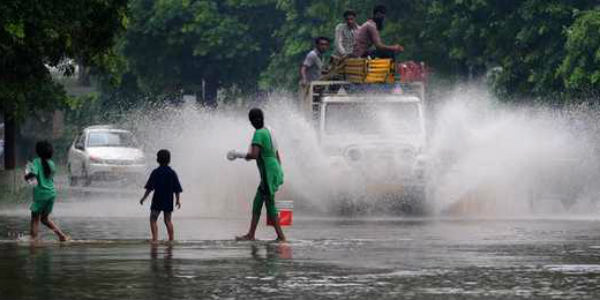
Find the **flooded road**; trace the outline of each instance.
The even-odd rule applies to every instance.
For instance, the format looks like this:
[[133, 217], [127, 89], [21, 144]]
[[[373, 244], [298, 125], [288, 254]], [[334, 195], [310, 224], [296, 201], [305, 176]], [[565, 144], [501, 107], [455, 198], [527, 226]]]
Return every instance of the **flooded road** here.
[[[19, 232], [27, 232], [28, 218], [15, 214], [3, 215], [0, 219], [0, 228], [4, 233], [0, 247], [0, 299], [118, 298], [141, 299], [187, 299], [191, 298], [234, 299], [338, 299], [597, 299], [600, 295], [600, 219], [527, 219], [509, 220], [405, 219], [396, 218], [376, 219], [311, 218], [299, 215], [287, 232], [290, 242], [281, 244], [268, 241], [274, 237], [271, 228], [259, 227], [259, 242], [234, 242], [232, 236], [245, 232], [247, 219], [174, 217], [178, 241], [171, 245], [163, 243], [153, 246], [146, 242], [148, 230], [146, 217], [89, 217], [61, 216], [57, 212], [59, 224], [73, 237], [73, 241], [60, 244], [44, 229], [44, 241], [36, 245], [15, 241]], [[160, 228], [161, 239], [165, 236], [164, 228]]]

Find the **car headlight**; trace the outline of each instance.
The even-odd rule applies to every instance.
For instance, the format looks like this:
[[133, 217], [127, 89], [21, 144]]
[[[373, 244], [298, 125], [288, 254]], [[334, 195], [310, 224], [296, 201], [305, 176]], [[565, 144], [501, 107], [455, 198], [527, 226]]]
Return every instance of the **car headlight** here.
[[103, 164], [104, 162], [104, 160], [98, 157], [94, 156], [89, 156], [89, 158], [90, 162], [98, 164]]

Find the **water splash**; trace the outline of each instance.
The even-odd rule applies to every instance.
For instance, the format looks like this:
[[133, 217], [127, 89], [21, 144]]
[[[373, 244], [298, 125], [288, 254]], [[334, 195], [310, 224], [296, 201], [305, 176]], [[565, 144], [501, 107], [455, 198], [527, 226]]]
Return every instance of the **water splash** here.
[[[541, 107], [517, 107], [499, 104], [486, 90], [470, 87], [460, 87], [448, 96], [435, 100], [435, 110], [430, 113], [430, 135], [427, 152], [431, 162], [429, 171], [430, 195], [428, 202], [435, 214], [486, 216], [508, 216], [537, 214], [588, 213], [597, 211], [596, 198], [600, 191], [595, 182], [600, 169], [597, 160], [596, 127], [598, 112], [580, 107], [559, 110]], [[133, 129], [152, 162], [156, 151], [165, 147], [172, 152], [172, 167], [178, 172], [184, 188], [183, 207], [179, 215], [197, 217], [247, 217], [259, 179], [255, 164], [242, 161], [228, 162], [224, 156], [229, 149], [246, 150], [254, 132], [247, 119], [247, 107], [226, 106], [218, 110], [205, 109], [192, 102], [177, 106], [167, 105], [148, 107], [132, 112], [122, 126]], [[313, 125], [299, 111], [295, 98], [285, 94], [275, 94], [260, 105], [265, 111], [266, 123], [273, 128], [280, 144], [286, 183], [278, 198], [295, 200], [295, 207], [313, 212], [329, 212], [336, 209], [339, 197], [360, 201], [372, 201], [364, 196], [360, 180], [336, 176], [335, 166], [323, 151]], [[60, 209], [61, 215], [125, 216], [146, 216], [147, 207], [141, 208], [136, 203], [137, 197], [120, 196], [112, 201], [80, 201], [66, 204]]]
[[596, 211], [596, 198], [599, 192], [594, 181], [599, 175], [595, 137], [598, 112], [581, 107], [574, 107], [563, 109], [553, 109], [546, 107], [517, 107], [499, 104], [484, 90], [472, 87], [464, 87], [456, 89], [440, 107], [435, 118], [435, 125], [429, 150], [436, 163], [431, 173], [433, 188], [433, 202], [438, 212], [465, 215], [511, 216], [533, 214], [558, 214]]

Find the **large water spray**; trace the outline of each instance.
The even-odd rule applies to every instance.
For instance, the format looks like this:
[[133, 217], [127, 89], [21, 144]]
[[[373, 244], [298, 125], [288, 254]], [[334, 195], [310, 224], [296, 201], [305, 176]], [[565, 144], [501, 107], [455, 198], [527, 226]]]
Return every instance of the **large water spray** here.
[[596, 200], [599, 190], [595, 182], [599, 174], [596, 149], [598, 132], [596, 128], [598, 112], [582, 107], [554, 109], [545, 106], [531, 107], [503, 105], [496, 101], [487, 91], [470, 87], [457, 88], [441, 105], [435, 116], [429, 150], [433, 161], [431, 176], [433, 203], [437, 212], [473, 216], [519, 216], [537, 214], [592, 213], [596, 211]]
[[[429, 189], [427, 204], [434, 215], [447, 215], [497, 217], [538, 214], [590, 213], [596, 211], [596, 196], [600, 192], [595, 181], [600, 174], [596, 156], [596, 111], [585, 108], [555, 109], [544, 107], [519, 107], [499, 104], [484, 89], [461, 87], [443, 99], [434, 99], [428, 114], [429, 139], [427, 148]], [[181, 105], [145, 108], [131, 113], [122, 126], [133, 129], [152, 162], [157, 150], [164, 148], [172, 151], [172, 167], [178, 172], [184, 188], [184, 209], [177, 214], [194, 217], [247, 217], [259, 179], [255, 164], [242, 161], [229, 162], [224, 156], [230, 149], [247, 150], [254, 130], [247, 120], [247, 107], [226, 107], [215, 110], [203, 108], [191, 102]], [[335, 166], [321, 148], [319, 138], [314, 126], [299, 110], [295, 98], [284, 95], [272, 95], [259, 105], [265, 110], [266, 124], [272, 128], [279, 142], [285, 175], [285, 185], [277, 198], [294, 200], [296, 207], [311, 213], [329, 213], [336, 210], [340, 197], [358, 201], [372, 201], [362, 195], [355, 179], [335, 177]], [[141, 212], [133, 199], [105, 205], [99, 201], [73, 204], [63, 210], [63, 214], [80, 215], [83, 207], [86, 214], [127, 216]]]

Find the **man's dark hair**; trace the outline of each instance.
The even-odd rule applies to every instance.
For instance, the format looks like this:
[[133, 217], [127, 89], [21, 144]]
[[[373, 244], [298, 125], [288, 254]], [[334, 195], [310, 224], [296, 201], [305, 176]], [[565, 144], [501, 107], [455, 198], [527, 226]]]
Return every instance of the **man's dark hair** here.
[[40, 158], [42, 163], [43, 171], [45, 177], [47, 178], [51, 176], [52, 175], [52, 171], [48, 162], [52, 157], [53, 155], [53, 148], [51, 144], [47, 141], [43, 140], [36, 143], [35, 147], [36, 153]]
[[378, 13], [386, 14], [387, 10], [387, 8], [383, 5], [376, 5], [373, 10], [373, 15], [374, 15]]
[[314, 40], [316, 45], [318, 45], [320, 41], [322, 41], [323, 40], [328, 42], [329, 43], [331, 42], [329, 38], [322, 36], [318, 36], [320, 37], [315, 38], [315, 40]]
[[165, 149], [162, 149], [157, 152], [157, 161], [161, 166], [165, 166], [169, 164], [171, 159], [171, 156], [169, 151]]
[[352, 16], [356, 17], [357, 15], [355, 11], [353, 10], [346, 10], [343, 15], [344, 18], [347, 18], [348, 16]]
[[249, 112], [249, 119], [252, 125], [257, 129], [263, 128], [264, 126], [264, 115], [262, 110], [258, 108], [252, 108]]

